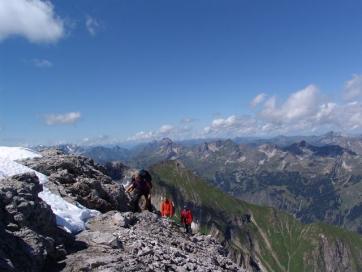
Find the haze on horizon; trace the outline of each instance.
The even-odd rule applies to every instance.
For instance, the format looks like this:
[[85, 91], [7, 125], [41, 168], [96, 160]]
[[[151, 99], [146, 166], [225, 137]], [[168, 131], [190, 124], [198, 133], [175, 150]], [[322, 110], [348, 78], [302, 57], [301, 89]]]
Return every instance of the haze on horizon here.
[[165, 1], [111, 1], [82, 0], [76, 1], [0, 0], [0, 145], [26, 145], [30, 144], [135, 142], [150, 141], [167, 137], [176, 140], [204, 138], [269, 137], [280, 135], [319, 135], [331, 130], [356, 135], [362, 134], [362, 20], [360, 14], [362, 2], [355, 0], [344, 3], [337, 1], [320, 2], [310, 1], [293, 2], [287, 1]]

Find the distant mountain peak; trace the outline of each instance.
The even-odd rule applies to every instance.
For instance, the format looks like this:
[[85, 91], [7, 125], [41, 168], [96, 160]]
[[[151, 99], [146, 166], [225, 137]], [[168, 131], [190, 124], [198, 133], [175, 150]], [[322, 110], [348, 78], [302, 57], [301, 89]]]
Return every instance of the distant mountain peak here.
[[166, 137], [161, 139], [160, 144], [165, 145], [169, 145], [174, 143], [170, 138]]

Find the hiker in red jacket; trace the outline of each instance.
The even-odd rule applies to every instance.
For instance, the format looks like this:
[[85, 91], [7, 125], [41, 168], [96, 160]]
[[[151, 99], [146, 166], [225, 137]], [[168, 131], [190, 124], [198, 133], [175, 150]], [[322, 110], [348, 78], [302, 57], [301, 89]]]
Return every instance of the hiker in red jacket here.
[[192, 234], [191, 225], [193, 218], [191, 210], [186, 206], [184, 206], [183, 210], [181, 212], [181, 223], [184, 225], [186, 233]]
[[161, 203], [160, 208], [162, 218], [163, 217], [173, 217], [174, 215], [174, 205], [172, 201], [167, 198], [165, 198], [165, 200]]

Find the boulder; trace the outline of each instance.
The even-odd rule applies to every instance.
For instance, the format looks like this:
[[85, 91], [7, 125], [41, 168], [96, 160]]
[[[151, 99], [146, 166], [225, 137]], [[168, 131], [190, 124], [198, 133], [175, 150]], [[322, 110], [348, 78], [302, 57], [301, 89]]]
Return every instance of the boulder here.
[[0, 271], [41, 271], [47, 267], [52, 267], [56, 266], [57, 262], [65, 257], [66, 253], [66, 246], [70, 245], [73, 241], [72, 237], [56, 226], [55, 216], [49, 206], [42, 200], [38, 197], [38, 193], [42, 190], [42, 186], [34, 173], [17, 175], [0, 181]]

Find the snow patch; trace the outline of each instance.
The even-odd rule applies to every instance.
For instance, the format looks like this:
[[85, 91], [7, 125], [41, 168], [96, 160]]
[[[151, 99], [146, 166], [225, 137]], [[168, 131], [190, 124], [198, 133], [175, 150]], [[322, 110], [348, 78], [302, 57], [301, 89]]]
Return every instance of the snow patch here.
[[262, 161], [261, 159], [258, 163], [258, 165], [264, 165], [265, 161], [264, 158]]
[[51, 192], [46, 186], [48, 179], [46, 176], [15, 161], [30, 158], [41, 157], [41, 154], [38, 153], [26, 148], [18, 147], [0, 147], [0, 180], [4, 178], [23, 173], [32, 172], [36, 174], [41, 184], [43, 184], [43, 191], [37, 195], [49, 205], [56, 216], [57, 225], [62, 228], [71, 233], [76, 233], [85, 229], [85, 222], [90, 218], [99, 214], [98, 211], [88, 209], [79, 204], [75, 205], [68, 202], [58, 195]]
[[283, 171], [285, 168], [287, 164], [286, 160], [282, 160], [281, 165], [280, 164], [279, 170]]
[[243, 156], [239, 158], [238, 159], [237, 161], [239, 162], [243, 162], [246, 161], [246, 156]]
[[18, 160], [29, 159], [37, 157], [41, 157], [42, 156], [38, 153], [31, 150], [27, 148], [17, 147], [10, 147], [0, 146], [0, 159], [13, 161]]
[[209, 144], [208, 147], [210, 151], [215, 152], [219, 151], [219, 148], [214, 144]]
[[342, 163], [342, 167], [346, 170], [350, 172], [352, 171], [352, 166], [348, 165], [347, 164], [344, 160]]
[[277, 153], [277, 149], [273, 148], [271, 151], [270, 148], [267, 146], [261, 146], [259, 149], [260, 152], [264, 153], [267, 157], [268, 160], [275, 156]]
[[224, 165], [231, 164], [235, 163], [235, 161], [231, 160], [226, 160], [224, 164]]

